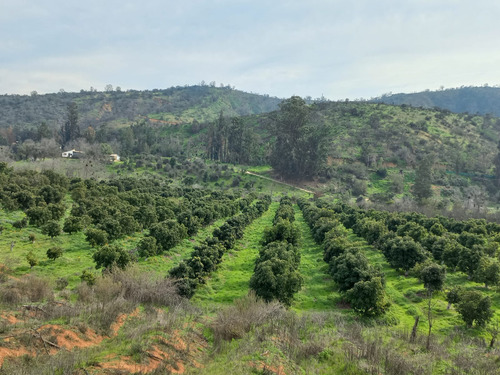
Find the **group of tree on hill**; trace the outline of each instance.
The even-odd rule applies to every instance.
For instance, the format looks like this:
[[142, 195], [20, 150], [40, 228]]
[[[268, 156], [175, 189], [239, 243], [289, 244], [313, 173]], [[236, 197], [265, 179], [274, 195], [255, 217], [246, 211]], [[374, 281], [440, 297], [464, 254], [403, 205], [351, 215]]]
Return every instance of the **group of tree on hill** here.
[[264, 231], [258, 258], [256, 260], [253, 274], [250, 280], [250, 288], [254, 290], [256, 295], [268, 302], [276, 299], [285, 305], [289, 306], [292, 302], [294, 294], [299, 291], [303, 283], [303, 279], [299, 271], [300, 259], [300, 252], [299, 248], [300, 236], [300, 230], [294, 222], [295, 216], [293, 208], [293, 204], [290, 197], [285, 196], [280, 199], [280, 205], [275, 214], [273, 221], [273, 226], [268, 228]]

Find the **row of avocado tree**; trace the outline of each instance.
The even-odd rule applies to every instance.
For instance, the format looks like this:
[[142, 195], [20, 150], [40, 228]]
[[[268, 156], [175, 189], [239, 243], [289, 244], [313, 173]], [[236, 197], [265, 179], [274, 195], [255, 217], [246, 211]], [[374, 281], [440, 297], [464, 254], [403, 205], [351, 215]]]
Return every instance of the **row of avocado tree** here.
[[335, 216], [335, 212], [326, 208], [320, 208], [306, 199], [302, 199], [298, 202], [306, 221], [310, 227], [315, 241], [323, 247], [324, 253], [324, 259], [329, 265], [329, 272], [343, 296], [355, 311], [368, 316], [378, 315], [386, 311], [389, 305], [388, 299], [385, 292], [385, 282], [384, 275], [370, 264], [365, 254], [348, 239], [348, 231]]
[[[322, 203], [323, 208], [331, 211], [343, 224], [376, 248], [381, 250], [389, 264], [397, 270], [403, 270], [406, 275], [410, 272], [422, 282], [428, 294], [428, 308], [429, 338], [432, 327], [431, 300], [434, 292], [442, 290], [445, 284], [447, 265], [448, 271], [455, 272], [457, 268], [468, 275], [470, 279], [487, 284], [499, 285], [500, 279], [500, 266], [498, 260], [498, 225], [480, 220], [471, 220], [467, 222], [457, 222], [456, 220], [442, 217], [431, 218], [415, 213], [394, 213], [371, 210], [365, 210], [342, 204], [331, 205]], [[479, 291], [456, 287], [447, 293], [447, 301], [454, 304], [467, 326], [477, 325], [484, 326], [493, 316], [490, 298]], [[460, 234], [454, 232], [462, 229]]]
[[177, 280], [178, 289], [180, 294], [188, 298], [192, 297], [197, 286], [204, 283], [206, 278], [211, 272], [215, 271], [222, 260], [222, 256], [233, 247], [237, 239], [242, 239], [245, 227], [249, 225], [252, 221], [259, 217], [269, 208], [271, 201], [270, 195], [264, 196], [253, 205], [248, 206], [243, 209], [241, 213], [235, 215], [229, 219], [220, 227], [214, 230], [211, 238], [207, 238], [194, 248], [189, 259], [180, 263], [179, 265], [171, 269], [169, 274], [173, 278]]
[[[168, 219], [152, 225], [149, 230], [149, 235], [146, 235], [139, 243], [137, 247], [137, 252], [139, 256], [147, 257], [161, 254], [169, 250], [178, 244], [190, 234], [189, 230], [185, 225], [174, 219]], [[125, 268], [136, 256], [118, 245], [114, 244], [104, 244], [97, 249], [92, 255], [97, 268], [108, 268], [114, 266]], [[225, 207], [226, 208], [212, 214], [213, 218], [222, 213], [235, 212], [246, 209], [251, 203], [255, 196], [252, 194], [232, 201]], [[181, 218], [186, 212], [180, 211]]]
[[337, 213], [340, 221], [348, 228], [352, 228], [353, 232], [362, 237], [370, 244], [382, 250], [388, 262], [395, 268], [407, 272], [417, 264], [433, 258], [436, 262], [444, 264], [450, 272], [460, 271], [465, 273], [473, 281], [484, 283], [486, 287], [500, 284], [500, 264], [498, 260], [500, 237], [500, 226], [495, 223], [489, 223], [484, 220], [477, 220], [473, 219], [461, 222], [450, 218], [440, 217], [429, 218], [424, 215], [413, 212], [390, 212], [371, 210], [366, 210], [342, 204], [327, 205]]
[[254, 272], [250, 280], [250, 288], [254, 290], [256, 295], [268, 302], [273, 300], [277, 300], [287, 306], [291, 305], [294, 294], [299, 291], [303, 283], [303, 279], [299, 271], [300, 259], [299, 243], [301, 235], [298, 226], [294, 223], [295, 215], [292, 202], [289, 197], [285, 196], [280, 200], [280, 205], [275, 214], [273, 221], [273, 226], [268, 228], [264, 231], [263, 238], [261, 242], [262, 247], [259, 252], [259, 256], [256, 260]]

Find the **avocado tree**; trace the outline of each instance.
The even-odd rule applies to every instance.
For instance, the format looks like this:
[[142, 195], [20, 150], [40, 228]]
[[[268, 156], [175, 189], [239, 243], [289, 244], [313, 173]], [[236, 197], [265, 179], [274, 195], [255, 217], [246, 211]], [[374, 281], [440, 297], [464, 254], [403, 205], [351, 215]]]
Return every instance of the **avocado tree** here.
[[367, 316], [372, 315], [378, 315], [385, 311], [389, 305], [385, 292], [383, 280], [381, 277], [374, 277], [366, 281], [359, 281], [350, 289], [346, 292], [346, 298], [354, 310]]
[[492, 318], [493, 314], [491, 307], [491, 301], [489, 296], [485, 296], [480, 292], [472, 290], [470, 291], [466, 291], [462, 293], [456, 307], [458, 312], [468, 327], [472, 327], [474, 323], [478, 326], [484, 326]]
[[427, 311], [428, 323], [429, 326], [426, 347], [428, 351], [430, 348], [430, 339], [432, 328], [433, 323], [432, 308], [432, 297], [434, 292], [442, 290], [445, 281], [446, 275], [445, 268], [437, 264], [433, 263], [423, 268], [420, 274], [420, 279], [423, 281], [425, 289], [427, 290], [428, 300], [428, 309]]
[[97, 250], [93, 255], [93, 259], [96, 264], [96, 269], [103, 268], [107, 269], [111, 268], [115, 265], [122, 269], [126, 267], [130, 261], [130, 257], [128, 253], [122, 248], [116, 245], [106, 245]]

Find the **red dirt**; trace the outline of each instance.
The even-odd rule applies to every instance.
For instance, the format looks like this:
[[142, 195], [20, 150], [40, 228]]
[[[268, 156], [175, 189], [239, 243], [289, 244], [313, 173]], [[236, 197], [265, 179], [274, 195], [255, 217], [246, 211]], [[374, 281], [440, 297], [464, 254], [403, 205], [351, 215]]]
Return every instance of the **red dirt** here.
[[269, 366], [269, 365], [262, 361], [256, 363], [254, 362], [249, 362], [250, 366], [256, 369], [261, 371], [265, 369], [268, 372], [272, 373], [276, 375], [286, 375], [286, 373], [283, 366], [282, 365], [278, 365], [278, 367]]
[[139, 308], [136, 308], [132, 313], [128, 314], [123, 314], [119, 315], [116, 322], [112, 324], [110, 328], [112, 333], [111, 337], [117, 336], [119, 329], [124, 325], [126, 320], [130, 317], [134, 317], [138, 316], [139, 312]]
[[[128, 371], [134, 373], [148, 373], [157, 369], [164, 361], [171, 358], [170, 354], [162, 350], [155, 345], [147, 351], [148, 358], [146, 363], [136, 363], [128, 356], [121, 356], [117, 359], [109, 362], [100, 364], [100, 368]], [[185, 370], [185, 364], [181, 361], [176, 361], [174, 366], [167, 364], [165, 367], [170, 373], [183, 374]]]
[[0, 317], [4, 319], [11, 324], [15, 324], [21, 321], [14, 316], [15, 315], [9, 314], [2, 314]]
[[80, 334], [80, 335], [73, 331], [61, 327], [56, 325], [46, 325], [41, 327], [38, 331], [42, 336], [46, 339], [52, 336], [57, 338], [55, 344], [65, 349], [70, 350], [76, 347], [79, 348], [84, 348], [98, 345], [103, 341], [104, 337], [97, 334], [96, 332], [89, 328], [86, 330], [85, 334]]
[[21, 356], [26, 354], [30, 354], [26, 349], [22, 348], [14, 349], [2, 347], [0, 347], [0, 367], [1, 367], [3, 363], [5, 358], [10, 357], [16, 357]]
[[[154, 343], [145, 352], [143, 363], [136, 363], [130, 356], [108, 355], [103, 362], [96, 366], [96, 370], [115, 370], [133, 373], [140, 373], [144, 374], [154, 371], [162, 366], [172, 374], [184, 374], [187, 365], [202, 368], [200, 361], [203, 351], [207, 344], [201, 336], [191, 333], [186, 333], [184, 338], [182, 330], [175, 330], [167, 335], [168, 338], [159, 335], [154, 337]], [[39, 351], [46, 351], [51, 355], [57, 353], [59, 349], [49, 343], [54, 344], [65, 350], [72, 350], [76, 348], [85, 348], [97, 346], [108, 337], [99, 335], [94, 330], [87, 328], [84, 332], [73, 327], [67, 328], [52, 324], [47, 324], [42, 326], [35, 331], [47, 343], [37, 340], [33, 347], [26, 348], [20, 345], [16, 336], [3, 339], [4, 346], [0, 346], [0, 366], [2, 366], [5, 358], [26, 355], [36, 356]], [[128, 318], [139, 315], [139, 308], [128, 314], [121, 314], [111, 328], [111, 337], [115, 337]], [[12, 314], [3, 313], [1, 317], [13, 324], [19, 320]], [[20, 335], [24, 330], [17, 330]], [[185, 324], [184, 329], [189, 328]]]

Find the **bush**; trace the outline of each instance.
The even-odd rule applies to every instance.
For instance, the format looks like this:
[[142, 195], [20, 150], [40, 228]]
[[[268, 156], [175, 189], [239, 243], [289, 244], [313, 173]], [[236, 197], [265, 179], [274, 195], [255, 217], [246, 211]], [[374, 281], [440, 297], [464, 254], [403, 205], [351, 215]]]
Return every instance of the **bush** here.
[[105, 245], [108, 241], [108, 236], [106, 232], [100, 229], [90, 228], [85, 232], [86, 239], [92, 247], [101, 246]]
[[58, 222], [53, 220], [51, 220], [41, 227], [41, 233], [47, 235], [53, 238], [60, 235], [61, 233], [61, 228]]
[[138, 247], [138, 253], [140, 257], [147, 257], [156, 255], [158, 250], [156, 238], [148, 236], [146, 237], [145, 237], [139, 242]]
[[93, 273], [87, 270], [83, 270], [81, 275], [80, 276], [81, 281], [86, 283], [89, 286], [91, 286], [95, 284], [96, 280], [96, 275]]
[[21, 229], [27, 227], [28, 223], [28, 219], [29, 218], [25, 217], [23, 219], [13, 222], [12, 225], [14, 228]]
[[130, 255], [122, 248], [116, 245], [105, 245], [98, 250], [92, 255], [93, 259], [96, 264], [96, 268], [98, 269], [102, 267], [106, 269], [111, 268], [115, 265], [123, 269], [127, 266], [130, 261]]
[[52, 247], [48, 249], [46, 254], [49, 259], [54, 260], [62, 256], [63, 253], [63, 249], [60, 247]]
[[472, 327], [474, 323], [478, 326], [483, 326], [492, 318], [493, 314], [491, 307], [491, 301], [489, 296], [483, 296], [479, 291], [465, 291], [460, 296], [456, 307], [458, 312], [468, 327]]
[[234, 301], [234, 304], [220, 311], [211, 326], [214, 338], [214, 346], [219, 349], [223, 341], [230, 341], [234, 339], [239, 339], [256, 327], [261, 326], [275, 320], [282, 318], [287, 312], [282, 305], [277, 302], [267, 303], [260, 299], [251, 291], [247, 296]]

